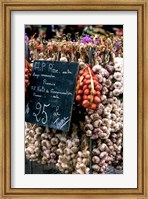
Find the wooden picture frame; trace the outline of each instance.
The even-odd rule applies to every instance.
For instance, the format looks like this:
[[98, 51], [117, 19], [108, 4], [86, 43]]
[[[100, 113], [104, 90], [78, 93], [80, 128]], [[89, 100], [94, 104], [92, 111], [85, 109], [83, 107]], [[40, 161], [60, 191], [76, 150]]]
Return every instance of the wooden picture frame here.
[[[62, 1], [54, 0], [55, 1], [39, 0], [3, 0], [0, 2], [1, 12], [0, 41], [0, 63], [1, 68], [0, 73], [0, 88], [1, 92], [0, 99], [0, 111], [0, 125], [1, 129], [0, 136], [0, 198], [23, 198], [25, 195], [25, 198], [57, 198], [55, 199], [64, 198], [96, 198], [135, 198], [139, 199], [148, 198], [148, 147], [145, 146], [148, 142], [148, 133], [147, 135], [148, 125], [147, 118], [148, 110], [147, 106], [148, 94], [147, 90], [148, 88], [148, 60], [147, 56], [148, 48], [148, 41], [147, 37], [148, 33], [147, 28], [147, 19], [148, 9], [147, 1], [140, 1], [134, 0], [130, 2], [126, 0], [116, 1], [100, 1], [92, 0], [91, 2], [87, 0]], [[10, 185], [11, 167], [10, 147], [11, 133], [11, 100], [10, 91], [11, 87], [10, 82], [11, 75], [10, 54], [10, 35], [11, 11], [18, 10], [22, 11], [29, 10], [90, 10], [133, 11], [137, 11], [138, 15], [138, 61], [138, 155], [137, 153], [138, 159], [138, 188], [120, 189], [31, 189], [12, 189]]]

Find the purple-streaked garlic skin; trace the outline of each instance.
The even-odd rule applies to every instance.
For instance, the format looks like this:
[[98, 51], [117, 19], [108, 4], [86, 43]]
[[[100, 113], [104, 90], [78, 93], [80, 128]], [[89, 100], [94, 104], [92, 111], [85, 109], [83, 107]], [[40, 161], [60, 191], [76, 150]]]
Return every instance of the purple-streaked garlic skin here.
[[33, 126], [30, 126], [30, 128], [26, 128], [25, 131], [25, 148], [26, 158], [32, 161], [37, 161], [38, 163], [45, 164], [56, 163], [57, 156], [56, 152], [57, 150], [57, 146], [59, 142], [58, 138], [56, 137], [55, 132], [53, 132], [46, 127], [43, 131], [43, 127], [39, 127], [36, 125]]
[[62, 133], [63, 134], [59, 135], [59, 142], [57, 151], [58, 157], [57, 161], [56, 166], [60, 171], [66, 174], [71, 173], [75, 173], [76, 165], [77, 154], [79, 149], [79, 142], [80, 142], [76, 132], [74, 132], [71, 134], [71, 138], [67, 138], [66, 134]]
[[98, 80], [102, 86], [101, 93], [101, 102], [98, 106], [98, 108], [94, 111], [87, 110], [87, 114], [85, 117], [85, 124], [84, 128], [87, 136], [91, 138], [93, 142], [99, 141], [97, 147], [95, 146], [92, 152], [93, 154], [92, 161], [94, 165], [92, 168], [94, 173], [104, 173], [108, 166], [111, 164], [118, 168], [118, 166], [121, 170], [123, 158], [122, 156], [123, 140], [123, 97], [121, 96], [123, 93], [123, 58], [115, 58], [115, 65], [107, 65], [106, 69], [99, 65], [95, 65], [92, 69], [95, 74], [98, 78]]

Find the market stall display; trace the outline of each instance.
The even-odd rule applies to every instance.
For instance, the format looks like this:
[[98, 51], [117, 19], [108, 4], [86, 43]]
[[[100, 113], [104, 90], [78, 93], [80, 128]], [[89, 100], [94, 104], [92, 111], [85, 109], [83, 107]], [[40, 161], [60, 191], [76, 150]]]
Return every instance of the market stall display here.
[[[123, 37], [120, 35], [113, 35], [112, 33], [106, 32], [106, 34], [96, 34], [92, 36], [87, 35], [80, 37], [76, 32], [75, 41], [71, 41], [70, 33], [61, 37], [56, 37], [48, 41], [42, 36], [36, 37], [32, 36], [28, 42], [30, 54], [29, 64], [26, 60], [25, 63], [26, 68], [25, 72], [26, 104], [26, 110], [27, 112], [28, 93], [32, 84], [30, 76], [31, 76], [31, 70], [34, 71], [35, 64], [35, 60], [39, 60], [40, 62], [61, 63], [61, 69], [64, 62], [71, 63], [75, 62], [79, 64], [79, 72], [78, 72], [72, 111], [71, 113], [69, 130], [65, 131], [54, 128], [50, 128], [46, 125], [42, 125], [38, 122], [34, 123], [27, 121], [25, 125], [25, 150], [26, 158], [31, 161], [50, 166], [51, 164], [63, 174], [90, 174], [113, 173], [116, 169], [122, 172], [123, 168]], [[109, 168], [115, 168], [109, 173]], [[51, 115], [51, 111], [46, 113]]]

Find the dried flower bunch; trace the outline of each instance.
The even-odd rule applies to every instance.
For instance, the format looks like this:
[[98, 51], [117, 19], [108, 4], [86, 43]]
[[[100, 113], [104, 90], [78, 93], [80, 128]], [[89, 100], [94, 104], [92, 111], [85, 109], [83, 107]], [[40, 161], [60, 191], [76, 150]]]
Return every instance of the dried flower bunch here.
[[60, 57], [65, 57], [60, 61], [74, 61], [78, 62], [80, 58], [82, 62], [87, 63], [89, 62], [89, 52], [90, 46], [92, 49], [92, 65], [95, 65], [97, 61], [97, 63], [103, 64], [103, 65], [114, 61], [114, 57], [123, 57], [123, 40], [122, 36], [112, 36], [114, 35], [108, 33], [107, 35], [98, 35], [96, 34], [91, 38], [87, 36], [81, 38], [77, 37], [76, 41], [73, 42], [65, 37], [64, 34], [62, 38], [54, 38], [49, 41], [46, 41], [41, 35], [37, 38], [35, 40], [34, 34], [32, 37], [29, 41], [28, 43], [30, 51], [30, 59], [33, 60], [48, 60], [55, 61], [60, 60]]
[[27, 90], [27, 88], [29, 84], [29, 79], [31, 75], [32, 69], [32, 68], [28, 61], [26, 59], [25, 62], [25, 93]]
[[[53, 163], [62, 173], [69, 174], [89, 174], [92, 170], [92, 173], [97, 174], [105, 173], [108, 167], [111, 165], [118, 169], [123, 170], [123, 40], [122, 36], [116, 36], [108, 33], [103, 35], [95, 35], [92, 37], [86, 36], [82, 38], [78, 38], [73, 42], [64, 35], [63, 35], [62, 39], [55, 38], [50, 41], [47, 41], [40, 36], [36, 40], [33, 36], [29, 41], [30, 57], [30, 63], [35, 60], [67, 61], [72, 62], [74, 61], [79, 63], [79, 71], [76, 88], [75, 103], [77, 114], [77, 121], [72, 121], [70, 131], [66, 133], [57, 131], [54, 129], [45, 128], [31, 124], [26, 124], [25, 135], [25, 151], [27, 159], [43, 164], [49, 164]], [[28, 83], [28, 73], [26, 69], [25, 78], [26, 86]], [[80, 112], [84, 117], [84, 121], [81, 120]], [[92, 141], [92, 146], [88, 145], [89, 141]]]

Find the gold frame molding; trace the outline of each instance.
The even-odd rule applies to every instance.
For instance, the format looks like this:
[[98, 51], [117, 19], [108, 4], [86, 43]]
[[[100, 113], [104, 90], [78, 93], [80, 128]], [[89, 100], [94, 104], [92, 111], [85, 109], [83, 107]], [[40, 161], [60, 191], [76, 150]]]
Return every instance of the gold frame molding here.
[[[147, 0], [131, 0], [133, 1], [123, 0], [118, 1], [116, 0], [92, 0], [91, 2], [88, 0], [72, 0], [74, 1], [66, 0], [20, 0], [1, 0], [0, 5], [1, 24], [0, 29], [0, 89], [1, 93], [0, 98], [0, 166], [0, 198], [8, 199], [12, 199], [16, 198], [20, 199], [25, 196], [26, 199], [37, 198], [37, 197], [42, 199], [46, 198], [61, 199], [66, 199], [83, 198], [87, 199], [91, 197], [95, 199], [100, 198], [117, 198], [121, 199], [125, 198], [136, 199], [144, 199], [148, 198], [148, 146], [146, 149], [146, 145], [148, 142], [148, 133], [146, 132], [148, 129], [148, 106], [146, 106], [148, 101], [148, 55], [146, 58], [146, 53], [148, 53], [148, 40], [146, 37], [148, 34], [147, 28], [148, 24], [147, 19], [148, 13]], [[10, 188], [10, 152], [11, 130], [11, 125], [10, 112], [11, 108], [10, 89], [11, 76], [10, 53], [10, 29], [11, 11], [15, 10], [21, 11], [28, 10], [99, 10], [108, 10], [117, 11], [121, 10], [126, 11], [137, 11], [138, 15], [138, 65], [138, 155], [138, 188], [132, 189], [15, 189]]]

